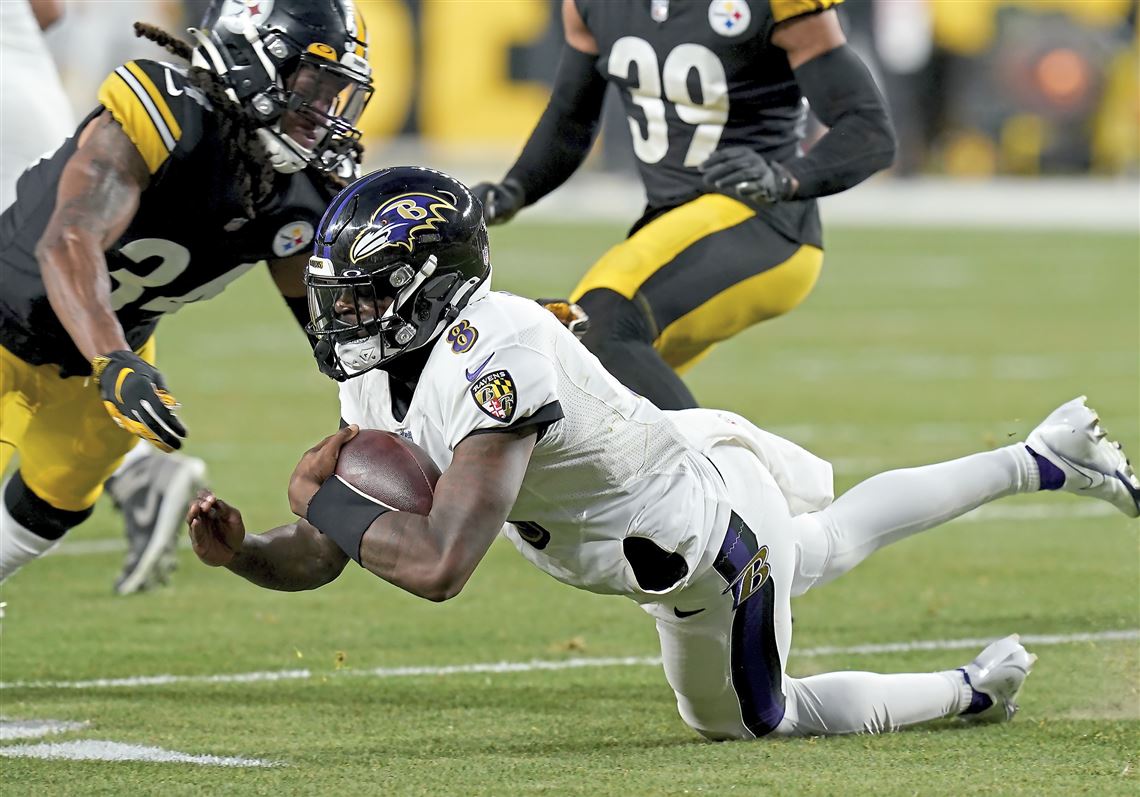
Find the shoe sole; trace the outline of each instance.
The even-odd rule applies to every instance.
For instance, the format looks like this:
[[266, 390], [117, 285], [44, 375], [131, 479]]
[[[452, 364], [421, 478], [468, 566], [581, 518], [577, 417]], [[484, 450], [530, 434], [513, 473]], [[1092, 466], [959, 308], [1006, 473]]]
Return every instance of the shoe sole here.
[[133, 594], [143, 589], [153, 574], [153, 569], [162, 561], [164, 552], [172, 539], [176, 540], [186, 508], [198, 487], [204, 483], [206, 471], [205, 462], [191, 458], [166, 487], [156, 518], [155, 530], [132, 572], [115, 587], [115, 594], [122, 596]]

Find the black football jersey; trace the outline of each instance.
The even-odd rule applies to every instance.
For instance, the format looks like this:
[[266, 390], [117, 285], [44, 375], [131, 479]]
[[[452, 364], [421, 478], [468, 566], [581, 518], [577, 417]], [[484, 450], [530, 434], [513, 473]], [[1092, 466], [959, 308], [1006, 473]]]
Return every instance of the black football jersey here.
[[[231, 281], [263, 260], [287, 257], [305, 251], [333, 192], [320, 178], [304, 171], [290, 175], [277, 174], [273, 194], [258, 206], [255, 219], [247, 220], [242, 208], [242, 192], [228, 160], [215, 113], [206, 97], [189, 83], [182, 67], [140, 59], [119, 67], [101, 85], [97, 107], [78, 130], [106, 107], [137, 147], [151, 173], [150, 183], [141, 195], [138, 211], [122, 236], [105, 252], [111, 281], [111, 302], [131, 346], [137, 349], [152, 334], [159, 318], [189, 303], [214, 297]], [[17, 198], [0, 219], [0, 344], [31, 364], [58, 364], [65, 375], [86, 374], [91, 370], [50, 307], [34, 250], [56, 205], [58, 185], [65, 164], [77, 148], [78, 132], [54, 153], [26, 171], [17, 182]]]
[[[780, 162], [796, 156], [807, 110], [785, 52], [770, 43], [776, 23], [829, 9], [843, 0], [576, 0], [577, 8], [599, 47], [597, 69], [618, 88], [628, 119], [635, 154], [651, 208], [676, 206], [708, 191], [696, 167], [718, 148], [742, 145]], [[797, 217], [814, 214], [814, 203], [795, 203], [779, 215], [780, 226], [801, 227]]]

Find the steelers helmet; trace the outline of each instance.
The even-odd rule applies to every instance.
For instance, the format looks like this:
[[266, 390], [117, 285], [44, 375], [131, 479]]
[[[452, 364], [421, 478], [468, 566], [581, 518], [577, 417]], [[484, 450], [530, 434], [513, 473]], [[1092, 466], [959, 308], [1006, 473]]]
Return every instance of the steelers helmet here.
[[356, 125], [372, 93], [371, 72], [367, 59], [367, 38], [362, 21], [351, 0], [213, 0], [199, 28], [188, 29], [195, 42], [191, 63], [212, 71], [224, 81], [227, 95], [253, 117], [274, 169], [290, 174], [309, 166], [350, 177], [354, 174], [353, 148], [361, 133]]
[[323, 373], [340, 381], [354, 377], [434, 342], [465, 305], [489, 290], [490, 269], [488, 234], [479, 203], [466, 186], [447, 174], [423, 167], [395, 167], [373, 172], [353, 182], [333, 199], [320, 224], [305, 279], [312, 320], [305, 330], [316, 339], [314, 354]]

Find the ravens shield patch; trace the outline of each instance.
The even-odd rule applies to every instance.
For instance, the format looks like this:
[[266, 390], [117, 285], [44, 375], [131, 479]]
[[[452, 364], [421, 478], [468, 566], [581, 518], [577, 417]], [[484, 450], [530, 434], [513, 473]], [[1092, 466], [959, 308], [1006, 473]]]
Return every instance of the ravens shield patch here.
[[513, 379], [508, 371], [500, 369], [486, 374], [473, 384], [470, 391], [473, 398], [480, 410], [497, 421], [508, 423], [512, 420], [517, 404], [517, 394]]

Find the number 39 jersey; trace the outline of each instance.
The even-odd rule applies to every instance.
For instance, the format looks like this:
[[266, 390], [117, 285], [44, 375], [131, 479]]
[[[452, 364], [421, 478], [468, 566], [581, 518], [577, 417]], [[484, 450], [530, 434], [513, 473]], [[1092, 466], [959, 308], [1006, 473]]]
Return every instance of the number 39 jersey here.
[[[141, 59], [119, 67], [104, 81], [99, 92], [100, 106], [80, 125], [80, 130], [105, 107], [135, 145], [152, 175], [126, 232], [105, 252], [111, 281], [111, 304], [133, 349], [140, 347], [152, 333], [159, 318], [188, 303], [210, 298], [259, 261], [303, 253], [333, 192], [304, 171], [291, 175], [278, 175], [269, 199], [262, 202], [254, 219], [247, 221], [241, 201], [244, 191], [228, 160], [217, 116], [207, 98], [189, 83], [181, 67]], [[20, 176], [16, 201], [0, 219], [0, 344], [28, 363], [60, 365], [63, 375], [84, 375], [91, 371], [50, 306], [34, 252], [56, 205], [59, 183], [67, 161], [76, 151], [78, 134]]]
[[[346, 422], [398, 432], [424, 448], [442, 470], [449, 466], [455, 447], [471, 434], [535, 429], [539, 436], [505, 533], [528, 560], [563, 582], [595, 592], [623, 594], [645, 601], [683, 586], [697, 569], [714, 529], [726, 529], [729, 513], [724, 485], [708, 458], [694, 449], [668, 415], [622, 386], [551, 314], [531, 300], [494, 292], [470, 304], [434, 345], [403, 418], [393, 415], [387, 374], [376, 369], [340, 384], [342, 417]], [[638, 555], [632, 558], [625, 548], [632, 538]]]
[[771, 32], [777, 23], [829, 9], [842, 0], [644, 0], [640, 2], [614, 2], [610, 0], [576, 0], [580, 15], [599, 46], [597, 69], [620, 89], [638, 163], [651, 207], [675, 206], [707, 192], [696, 167], [718, 148], [743, 145], [780, 162], [794, 156], [803, 133], [804, 102], [784, 51], [770, 44]]

